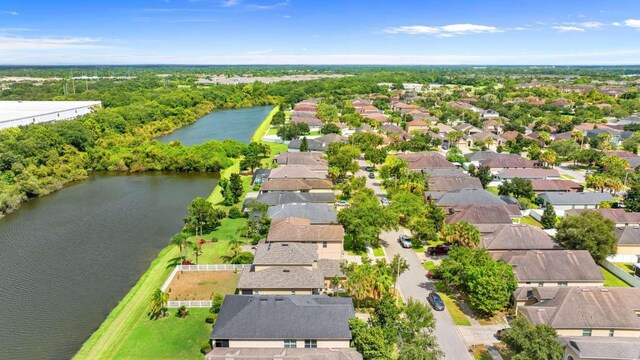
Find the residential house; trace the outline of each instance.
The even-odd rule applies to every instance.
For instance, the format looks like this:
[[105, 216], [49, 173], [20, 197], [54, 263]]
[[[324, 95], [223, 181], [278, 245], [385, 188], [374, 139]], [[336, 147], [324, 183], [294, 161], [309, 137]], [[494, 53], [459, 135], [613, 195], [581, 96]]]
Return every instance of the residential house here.
[[[311, 138], [307, 138], [307, 147], [309, 151], [324, 152], [329, 145], [325, 143], [316, 139]], [[288, 151], [293, 152], [300, 151], [301, 143], [302, 145], [303, 138], [299, 138], [290, 141], [288, 145]]]
[[497, 111], [490, 109], [486, 109], [488, 110], [485, 110], [480, 114], [481, 118], [486, 119], [495, 119], [499, 118], [499, 114]]
[[573, 104], [572, 102], [568, 100], [563, 98], [559, 98], [549, 103], [551, 105], [565, 108], [569, 108], [574, 105]]
[[501, 225], [494, 225], [491, 227], [485, 226], [482, 233], [482, 247], [491, 252], [496, 252], [538, 250], [558, 250], [562, 248], [549, 234], [540, 228], [525, 224], [505, 224]]
[[564, 211], [574, 209], [595, 209], [599, 208], [602, 202], [610, 202], [614, 200], [613, 196], [609, 193], [605, 192], [547, 192], [539, 194], [538, 199], [542, 202], [542, 206], [546, 208], [548, 204], [553, 205], [555, 211], [558, 216], [564, 216]]
[[452, 107], [457, 108], [464, 110], [472, 111], [476, 113], [480, 114], [484, 112], [484, 109], [478, 107], [464, 102], [458, 101], [451, 101], [447, 103], [447, 104]]
[[251, 267], [244, 268], [240, 276], [237, 287], [241, 295], [281, 295], [285, 294], [304, 295], [319, 294], [325, 287], [325, 282], [323, 274], [318, 264], [318, 256], [317, 245], [304, 243], [270, 243], [256, 245], [254, 261]]
[[463, 189], [483, 189], [482, 185], [479, 179], [465, 174], [462, 176], [430, 176], [428, 182], [429, 187], [429, 191], [438, 192], [445, 192], [458, 190]]
[[[493, 231], [497, 226], [504, 225], [508, 225], [519, 222], [522, 215], [517, 205], [506, 204], [502, 204], [486, 205], [478, 204], [460, 205], [447, 208], [447, 213], [445, 221], [448, 224], [465, 221], [477, 226], [482, 232]], [[482, 230], [484, 229], [491, 229], [489, 230]]]
[[615, 233], [617, 240], [617, 245], [616, 254], [609, 257], [607, 260], [614, 262], [622, 262], [637, 263], [640, 255], [640, 225], [628, 225], [630, 226], [616, 227]]
[[310, 168], [304, 165], [284, 165], [277, 168], [271, 170], [268, 179], [326, 179], [326, 175], [324, 175], [319, 172], [311, 170]]
[[254, 201], [265, 205], [272, 206], [293, 203], [335, 203], [335, 196], [334, 192], [285, 192], [273, 191], [259, 194]]
[[476, 146], [476, 143], [480, 142], [484, 145], [493, 150], [497, 149], [497, 145], [498, 146], [502, 145], [504, 141], [501, 137], [490, 132], [484, 131], [468, 135], [463, 138], [464, 142], [463, 147], [470, 149]]
[[450, 162], [440, 153], [429, 151], [423, 151], [425, 152], [407, 153], [396, 154], [398, 158], [406, 160], [408, 163], [408, 168], [413, 171], [419, 171], [423, 172], [429, 169], [440, 169], [455, 168], [455, 166]]
[[463, 123], [454, 127], [455, 131], [460, 131], [467, 135], [471, 135], [479, 133], [481, 133], [483, 130], [476, 127], [467, 123]]
[[415, 131], [421, 132], [429, 130], [430, 124], [422, 120], [419, 120], [415, 119], [406, 123], [406, 130], [409, 134]]
[[522, 288], [517, 291], [516, 299], [518, 303], [517, 312], [534, 324], [545, 324], [555, 329], [561, 337], [622, 337], [639, 339], [640, 332], [640, 288], [606, 287], [558, 287], [548, 288]]
[[336, 210], [334, 206], [326, 203], [306, 203], [289, 203], [272, 206], [267, 210], [267, 215], [271, 220], [275, 219], [295, 217], [308, 219], [311, 225], [325, 225], [336, 224], [338, 223]]
[[477, 151], [472, 153], [464, 155], [469, 159], [469, 161], [477, 167], [483, 162], [492, 159], [505, 158], [520, 157], [519, 155], [506, 153], [499, 153], [492, 151]]
[[606, 337], [598, 336], [596, 337], [569, 337], [559, 338], [560, 342], [564, 344], [565, 348], [562, 360], [609, 360], [613, 359], [620, 360], [636, 360], [640, 359], [640, 341], [634, 338]]
[[257, 169], [255, 170], [254, 170], [250, 184], [253, 186], [256, 185], [260, 185], [264, 180], [268, 179], [269, 175], [271, 171], [270, 169]]
[[344, 229], [341, 225], [312, 225], [309, 219], [293, 217], [272, 220], [268, 235], [266, 239], [266, 243], [288, 242], [317, 244], [318, 252], [320, 258], [339, 260], [342, 258], [343, 251]]
[[274, 191], [313, 192], [332, 192], [333, 183], [329, 180], [321, 179], [298, 179], [285, 178], [281, 179], [268, 179], [262, 183], [260, 190], [263, 193]]
[[529, 160], [516, 155], [514, 156], [504, 156], [492, 158], [482, 161], [480, 161], [480, 166], [488, 166], [491, 172], [495, 174], [505, 169], [517, 168], [524, 169], [532, 169], [538, 167], [538, 163], [533, 160]]
[[565, 216], [576, 215], [581, 214], [586, 211], [592, 211], [600, 213], [604, 217], [608, 219], [612, 220], [617, 227], [622, 227], [630, 225], [640, 225], [640, 212], [628, 212], [621, 208], [613, 208], [607, 209], [600, 208], [596, 209], [591, 209], [587, 210], [583, 209], [567, 210], [565, 212]]
[[557, 169], [547, 169], [539, 168], [529, 169], [511, 168], [507, 168], [496, 173], [494, 177], [498, 182], [505, 181], [509, 181], [515, 178], [519, 178], [531, 180], [537, 179], [538, 180], [560, 180], [560, 175]]
[[519, 287], [564, 287], [569, 286], [573, 287], [582, 286], [603, 286], [604, 278], [600, 269], [587, 250], [555, 250], [532, 250], [497, 252], [491, 252], [491, 256], [496, 260], [512, 265]]
[[279, 165], [304, 165], [311, 169], [315, 171], [327, 171], [328, 167], [328, 161], [324, 158], [324, 154], [319, 153], [315, 152], [284, 152], [279, 154], [274, 157], [274, 163], [277, 163]]
[[325, 123], [315, 115], [311, 116], [307, 116], [295, 115], [299, 113], [294, 112], [292, 116], [290, 121], [292, 124], [305, 123], [308, 125], [311, 132], [320, 130]]
[[504, 201], [485, 190], [481, 189], [462, 189], [443, 193], [441, 193], [428, 191], [424, 193], [425, 200], [429, 201], [434, 200], [438, 206], [445, 207], [445, 208], [454, 207], [465, 205], [505, 205]]
[[570, 180], [550, 179], [531, 179], [533, 191], [536, 195], [546, 192], [582, 192], [584, 188], [581, 184]]
[[490, 132], [496, 135], [498, 135], [502, 133], [503, 127], [502, 123], [494, 119], [489, 119], [491, 120], [487, 120], [482, 123], [483, 127], [482, 126], [483, 131], [488, 132]]
[[286, 359], [291, 358], [306, 359], [362, 359], [355, 350], [348, 348], [352, 337], [349, 325], [349, 319], [355, 316], [352, 299], [345, 297], [332, 297], [313, 295], [264, 296], [258, 295], [227, 295], [224, 300], [211, 335], [212, 350], [205, 358], [206, 360], [221, 359]]

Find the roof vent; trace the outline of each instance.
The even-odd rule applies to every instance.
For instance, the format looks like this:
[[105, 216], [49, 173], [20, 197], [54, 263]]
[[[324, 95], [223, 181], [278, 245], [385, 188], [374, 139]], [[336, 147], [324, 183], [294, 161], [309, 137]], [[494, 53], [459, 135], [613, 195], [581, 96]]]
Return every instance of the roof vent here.
[[284, 298], [282, 297], [277, 297], [276, 296], [275, 301], [284, 301]]
[[582, 288], [581, 291], [584, 292], [590, 292], [590, 289], [584, 288]]
[[282, 243], [281, 246], [286, 247], [290, 246], [289, 245], [288, 243]]
[[284, 268], [283, 273], [288, 273], [291, 271], [289, 269], [285, 269]]
[[601, 287], [600, 292], [609, 292], [609, 289], [603, 288], [602, 289]]
[[267, 302], [268, 300], [268, 298], [260, 298], [259, 300], [262, 302]]

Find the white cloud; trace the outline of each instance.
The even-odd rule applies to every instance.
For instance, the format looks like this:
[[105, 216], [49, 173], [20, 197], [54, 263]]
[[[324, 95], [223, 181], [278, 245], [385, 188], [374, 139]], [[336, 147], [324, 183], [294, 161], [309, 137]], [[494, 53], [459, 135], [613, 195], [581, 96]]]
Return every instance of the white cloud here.
[[250, 51], [245, 53], [247, 55], [262, 55], [270, 53], [274, 50], [270, 48], [268, 49], [254, 51]]
[[610, 24], [613, 26], [621, 26], [623, 25], [619, 22], [614, 22]]
[[574, 26], [554, 26], [553, 28], [563, 32], [584, 32], [585, 30], [586, 29]]
[[256, 11], [265, 10], [270, 10], [288, 6], [289, 4], [289, 0], [286, 0], [281, 2], [270, 4], [248, 4], [244, 7], [248, 10]]
[[624, 21], [624, 25], [628, 26], [629, 27], [636, 28], [640, 29], [640, 19], [628, 19]]
[[592, 21], [590, 22], [583, 22], [580, 24], [582, 27], [589, 28], [600, 28], [605, 25], [604, 24], [600, 22]]
[[472, 24], [451, 24], [439, 27], [419, 25], [392, 27], [388, 27], [383, 30], [384, 33], [395, 34], [424, 35], [432, 35], [443, 38], [450, 37], [457, 35], [463, 35], [473, 33], [493, 33], [502, 32], [502, 30], [492, 26]]
[[14, 11], [1, 11], [0, 9], [0, 15], [10, 15], [15, 16], [19, 15], [19, 13]]
[[33, 38], [16, 36], [0, 35], [0, 49], [7, 50], [37, 50], [60, 49], [89, 49], [104, 48], [109, 47], [103, 44], [103, 40], [98, 38], [82, 37], [77, 37], [55, 38], [49, 37]]
[[222, 2], [222, 6], [225, 7], [232, 7], [236, 6], [240, 4], [240, 0], [226, 0]]

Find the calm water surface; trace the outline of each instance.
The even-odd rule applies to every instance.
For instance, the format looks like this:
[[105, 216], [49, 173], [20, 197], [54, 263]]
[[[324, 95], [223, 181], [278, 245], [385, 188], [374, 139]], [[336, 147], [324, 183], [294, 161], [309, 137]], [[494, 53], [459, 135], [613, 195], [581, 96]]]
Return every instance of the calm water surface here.
[[[25, 203], [17, 212], [0, 220], [0, 359], [69, 359], [136, 282], [160, 250], [166, 246], [171, 236], [180, 230], [188, 203], [196, 196], [208, 196], [217, 182], [212, 174], [161, 174], [117, 175], [98, 173], [83, 181], [48, 196]], [[194, 124], [171, 135], [190, 145], [213, 138], [219, 139], [230, 138], [248, 142], [256, 128], [272, 107], [213, 112]]]
[[169, 142], [178, 139], [185, 145], [190, 145], [199, 144], [212, 139], [218, 140], [233, 139], [248, 143], [257, 127], [266, 117], [274, 106], [262, 106], [243, 109], [225, 110], [215, 111], [205, 116], [194, 123], [179, 129], [169, 135], [161, 137], [158, 140], [162, 142]]

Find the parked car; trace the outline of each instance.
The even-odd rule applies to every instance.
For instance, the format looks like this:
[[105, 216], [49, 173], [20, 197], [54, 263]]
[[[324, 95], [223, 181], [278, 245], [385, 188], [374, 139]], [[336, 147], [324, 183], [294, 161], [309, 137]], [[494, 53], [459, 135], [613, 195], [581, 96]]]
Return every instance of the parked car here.
[[450, 250], [448, 246], [444, 245], [438, 245], [436, 246], [427, 248], [427, 254], [431, 256], [438, 255], [444, 255], [448, 254], [449, 250]]
[[503, 329], [499, 329], [495, 334], [495, 338], [498, 340], [501, 340], [502, 333]]
[[368, 175], [369, 178], [371, 179], [375, 179], [375, 174], [372, 172], [371, 171]]
[[411, 248], [412, 246], [411, 240], [408, 236], [404, 235], [401, 235], [398, 239], [398, 240], [400, 244], [403, 248]]
[[367, 172], [371, 172], [373, 171], [373, 167], [369, 166], [365, 167], [365, 169]]
[[439, 311], [443, 311], [445, 308], [444, 303], [440, 296], [435, 292], [431, 292], [428, 296], [427, 299], [428, 301], [434, 309], [434, 310]]
[[345, 200], [341, 200], [337, 202], [336, 201], [336, 206], [339, 207], [344, 207], [349, 206], [349, 203]]
[[433, 270], [428, 270], [426, 273], [427, 278], [434, 280], [442, 280], [442, 277], [433, 272]]
[[381, 200], [380, 200], [383, 206], [388, 206], [390, 205], [390, 201], [385, 197], [382, 197]]

